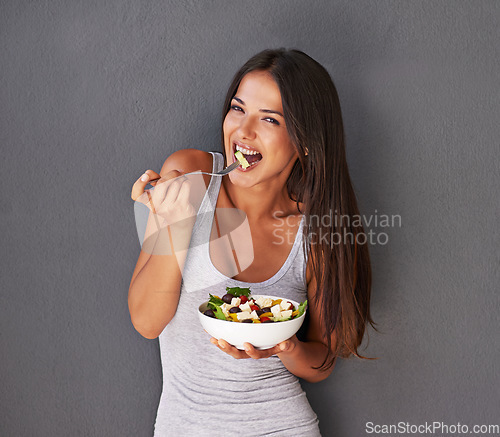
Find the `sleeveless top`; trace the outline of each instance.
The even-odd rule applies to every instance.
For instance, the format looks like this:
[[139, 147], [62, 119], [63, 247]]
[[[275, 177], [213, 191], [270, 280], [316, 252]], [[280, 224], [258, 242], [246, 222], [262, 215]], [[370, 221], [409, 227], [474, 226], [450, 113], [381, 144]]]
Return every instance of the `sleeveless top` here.
[[[302, 235], [303, 217], [292, 248], [284, 264], [274, 276], [263, 282], [253, 283], [239, 281], [225, 276], [214, 267], [209, 256], [209, 237], [212, 229], [213, 215], [221, 184], [221, 177], [212, 177], [198, 214], [185, 264], [179, 302], [175, 315], [159, 336], [159, 340], [163, 377], [163, 387], [156, 418], [154, 436], [226, 436], [237, 435], [246, 436], [321, 437], [317, 417], [310, 405], [297, 377], [291, 374], [276, 355], [263, 359], [235, 359], [220, 350], [210, 342], [210, 335], [204, 331], [199, 321], [197, 312], [200, 304], [208, 300], [210, 293], [223, 296], [226, 286], [250, 287], [252, 294], [274, 295], [302, 302], [307, 299], [305, 272], [306, 262], [302, 249]], [[211, 152], [213, 156], [213, 172], [220, 171], [224, 165], [223, 154]]]

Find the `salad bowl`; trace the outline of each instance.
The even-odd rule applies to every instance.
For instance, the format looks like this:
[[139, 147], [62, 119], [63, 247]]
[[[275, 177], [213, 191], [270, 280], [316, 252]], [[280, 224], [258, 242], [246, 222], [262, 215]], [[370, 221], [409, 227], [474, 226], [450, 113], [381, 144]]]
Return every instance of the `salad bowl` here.
[[[217, 339], [223, 339], [238, 349], [244, 350], [244, 343], [248, 342], [257, 349], [261, 350], [271, 348], [293, 336], [301, 327], [305, 319], [306, 309], [303, 310], [301, 314], [289, 320], [272, 322], [273, 323], [244, 323], [233, 321], [223, 320], [219, 318], [209, 316], [204, 313], [211, 308], [208, 300], [200, 305], [197, 310], [200, 322], [204, 330]], [[256, 299], [262, 297], [277, 300], [281, 299], [292, 304], [296, 310], [299, 308], [299, 303], [290, 299], [284, 299], [275, 296], [261, 295], [256, 295], [251, 298]]]

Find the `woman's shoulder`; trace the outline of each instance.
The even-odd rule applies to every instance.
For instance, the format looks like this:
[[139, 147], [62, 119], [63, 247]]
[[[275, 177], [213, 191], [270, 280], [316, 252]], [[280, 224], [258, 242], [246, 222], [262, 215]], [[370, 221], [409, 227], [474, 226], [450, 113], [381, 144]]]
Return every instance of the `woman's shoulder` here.
[[211, 172], [213, 167], [213, 158], [211, 153], [192, 148], [182, 149], [175, 152], [168, 156], [164, 163], [159, 175], [163, 176], [170, 171], [175, 170], [179, 171], [183, 173], [187, 173], [199, 170], [206, 172]]

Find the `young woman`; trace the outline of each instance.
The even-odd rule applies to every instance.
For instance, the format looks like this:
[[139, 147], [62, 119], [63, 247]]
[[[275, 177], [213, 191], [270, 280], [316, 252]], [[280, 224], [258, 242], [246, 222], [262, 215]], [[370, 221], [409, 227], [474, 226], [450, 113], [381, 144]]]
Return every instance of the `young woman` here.
[[[231, 277], [224, 274], [226, 262], [232, 255], [207, 244], [205, 250], [180, 250], [177, 255], [141, 250], [129, 289], [129, 305], [132, 322], [140, 334], [147, 338], [159, 337], [163, 370], [163, 391], [157, 413], [154, 435], [225, 435], [235, 431], [246, 436], [320, 436], [317, 419], [296, 377], [312, 382], [322, 381], [330, 375], [337, 357], [357, 356], [368, 323], [373, 324], [370, 314], [371, 271], [368, 249], [359, 220], [350, 220], [359, 214], [346, 162], [343, 126], [338, 95], [329, 74], [319, 63], [298, 50], [264, 50], [250, 59], [236, 74], [226, 96], [223, 111], [222, 140], [223, 154], [189, 149], [176, 152], [167, 158], [159, 174], [149, 169], [133, 184], [132, 199], [138, 200], [149, 181], [160, 176], [167, 181], [156, 185], [152, 201], [165, 226], [152, 239], [191, 248], [216, 237], [219, 223], [214, 208], [236, 208], [245, 213], [250, 227], [254, 258], [247, 268]], [[226, 286], [250, 287], [253, 294], [275, 295], [301, 302], [308, 299], [308, 315], [301, 339], [296, 335], [270, 349], [258, 350], [248, 343], [240, 351], [225, 341], [212, 338], [200, 327], [195, 310], [211, 293], [216, 294], [214, 287], [203, 288], [203, 280], [212, 283], [218, 279], [217, 291], [224, 293]], [[193, 171], [216, 172], [235, 161], [235, 150], [243, 151], [253, 163], [247, 170], [240, 167], [223, 177], [207, 178], [208, 189], [197, 218], [190, 220], [195, 210], [189, 201], [190, 183], [180, 175]], [[183, 286], [187, 278], [199, 278], [199, 290], [187, 292]]]

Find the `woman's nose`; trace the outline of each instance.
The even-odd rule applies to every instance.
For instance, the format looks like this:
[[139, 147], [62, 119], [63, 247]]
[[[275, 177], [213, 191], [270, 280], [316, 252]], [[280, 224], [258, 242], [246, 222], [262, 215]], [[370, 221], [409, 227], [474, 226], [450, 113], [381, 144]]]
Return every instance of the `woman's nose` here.
[[238, 128], [239, 135], [243, 138], [254, 138], [256, 134], [255, 129], [254, 120], [253, 122], [252, 118], [247, 116], [241, 119], [240, 124]]

